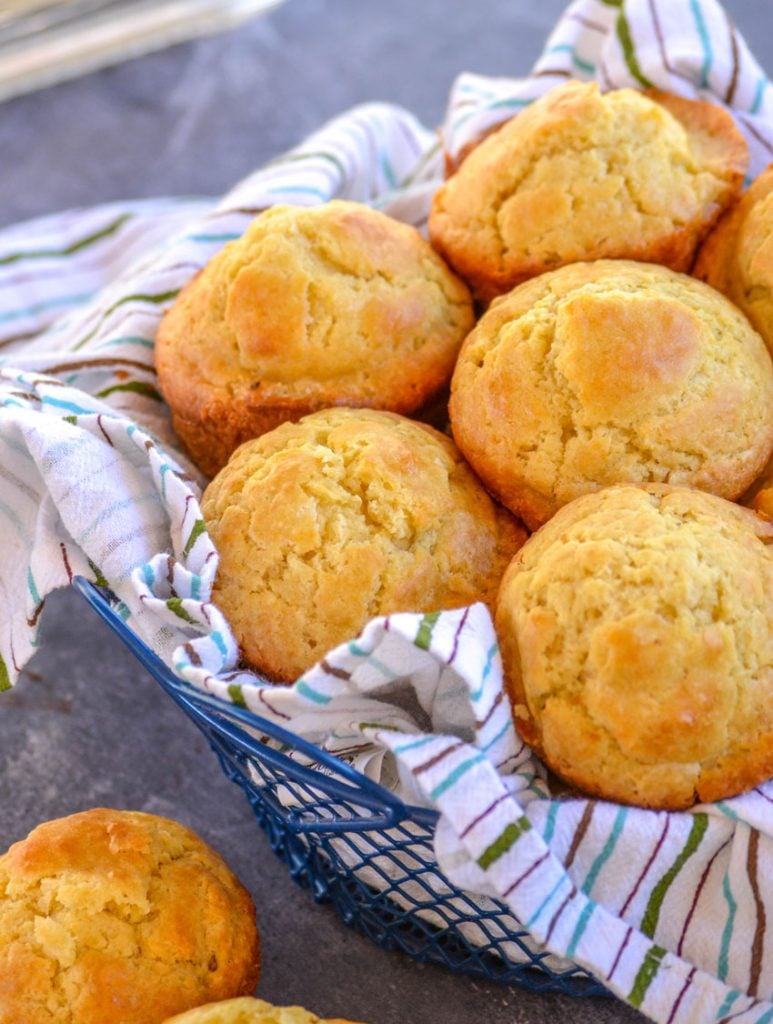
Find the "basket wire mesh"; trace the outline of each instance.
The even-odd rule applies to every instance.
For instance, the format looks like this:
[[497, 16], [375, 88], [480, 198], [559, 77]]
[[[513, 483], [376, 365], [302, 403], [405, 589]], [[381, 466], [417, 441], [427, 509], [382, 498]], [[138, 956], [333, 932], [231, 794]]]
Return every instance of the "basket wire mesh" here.
[[582, 996], [609, 995], [602, 985], [583, 969], [542, 949], [501, 902], [457, 889], [438, 868], [432, 845], [438, 815], [433, 810], [406, 804], [394, 794], [320, 748], [248, 710], [199, 691], [180, 681], [156, 654], [126, 626], [113, 609], [111, 593], [79, 577], [74, 586], [205, 735], [227, 777], [242, 788], [276, 855], [287, 865], [290, 876], [319, 902], [331, 903], [343, 921], [362, 932], [384, 949], [400, 949], [418, 961], [440, 964], [454, 971], [539, 991]]

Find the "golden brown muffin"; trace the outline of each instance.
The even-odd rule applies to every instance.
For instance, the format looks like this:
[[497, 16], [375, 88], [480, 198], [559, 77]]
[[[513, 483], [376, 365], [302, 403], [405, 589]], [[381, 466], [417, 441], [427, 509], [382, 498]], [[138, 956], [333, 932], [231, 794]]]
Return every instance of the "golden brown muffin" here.
[[355, 1024], [339, 1018], [322, 1020], [312, 1013], [298, 1006], [275, 1006], [259, 999], [246, 997], [215, 1003], [211, 1003], [186, 1012], [169, 1019], [163, 1024]]
[[312, 208], [277, 206], [257, 216], [243, 237], [230, 243], [185, 287], [162, 322], [156, 341], [155, 359], [161, 389], [172, 410], [173, 427], [198, 466], [210, 476], [222, 467], [239, 443], [318, 409], [338, 405], [384, 408], [403, 413], [415, 412], [448, 382], [462, 340], [474, 323], [470, 293], [416, 230], [366, 206], [352, 202], [334, 201]]
[[429, 222], [431, 241], [485, 302], [528, 278], [569, 263], [606, 257], [633, 259], [664, 264], [681, 271], [689, 271], [697, 245], [742, 187], [748, 156], [746, 145], [730, 115], [720, 107], [663, 93], [622, 89], [602, 94], [596, 84], [571, 81], [554, 88], [480, 143], [435, 195]]
[[315, 413], [294, 424], [286, 424], [242, 446], [208, 487], [202, 499], [202, 513], [220, 558], [213, 595], [239, 640], [245, 658], [260, 671], [279, 681], [292, 681], [333, 647], [356, 636], [370, 617], [401, 611], [427, 612], [463, 606], [476, 601], [493, 602], [502, 572], [526, 536], [522, 528], [493, 503], [449, 439], [427, 426], [387, 412], [337, 409]]
[[743, 310], [773, 353], [773, 163], [755, 180], [733, 208], [724, 215], [702, 246], [695, 265], [694, 274], [728, 296]]
[[515, 721], [523, 737], [560, 777], [595, 796], [649, 807], [677, 809], [734, 795], [770, 777], [773, 765], [773, 526], [748, 510], [703, 492], [660, 485], [638, 487], [627, 485], [587, 495], [565, 507], [524, 545], [504, 576], [497, 604], [496, 625]]
[[620, 482], [662, 482], [701, 488], [728, 498], [738, 497], [760, 473], [773, 449], [773, 367], [764, 343], [733, 304], [707, 285], [659, 266], [626, 261], [573, 264], [524, 283], [492, 305], [465, 342], [452, 381], [450, 416], [456, 442], [486, 486], [533, 530], [546, 521], [560, 506], [588, 491]]
[[220, 857], [195, 834], [174, 821], [141, 812], [95, 809], [42, 824], [0, 857], [0, 1024], [157, 1024], [169, 1015], [210, 1000], [251, 993], [259, 976], [259, 944], [252, 899]]

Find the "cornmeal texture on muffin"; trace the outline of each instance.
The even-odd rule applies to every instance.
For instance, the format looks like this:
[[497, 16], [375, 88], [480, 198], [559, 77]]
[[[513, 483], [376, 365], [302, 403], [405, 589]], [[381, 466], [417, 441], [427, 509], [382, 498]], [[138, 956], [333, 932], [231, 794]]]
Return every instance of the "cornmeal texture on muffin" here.
[[359, 203], [332, 201], [314, 208], [276, 206], [259, 215], [241, 238], [226, 245], [184, 289], [162, 321], [156, 342], [155, 359], [161, 390], [171, 409], [174, 429], [196, 463], [208, 476], [219, 470], [239, 443], [320, 408], [339, 405], [376, 407], [407, 413], [417, 410], [449, 381], [460, 344], [474, 322], [470, 293], [417, 230]]
[[747, 146], [727, 111], [712, 104], [683, 99], [662, 92], [622, 89], [602, 94], [595, 83], [568, 82], [549, 91], [478, 145], [434, 196], [429, 225], [431, 241], [485, 302], [526, 279], [567, 263], [611, 257], [661, 263], [681, 271], [689, 271], [697, 245], [741, 188], [748, 161]]
[[163, 1024], [355, 1024], [340, 1018], [323, 1020], [314, 1014], [298, 1006], [275, 1006], [259, 999], [248, 997], [244, 997], [217, 1003], [211, 1003], [186, 1012], [169, 1019]]
[[173, 821], [140, 812], [95, 809], [42, 824], [0, 857], [0, 1023], [16, 1024], [157, 1024], [168, 1016], [206, 1001], [250, 993], [259, 979], [259, 942], [252, 899], [220, 857], [194, 833]]
[[746, 509], [699, 491], [651, 485], [615, 487], [580, 498], [563, 509], [525, 544], [503, 577], [495, 619], [515, 722], [523, 737], [560, 777], [588, 793], [606, 799], [656, 808], [677, 809], [734, 795], [770, 777], [773, 766], [773, 525]]
[[625, 260], [572, 264], [524, 283], [494, 303], [465, 341], [453, 378], [449, 409], [455, 441], [490, 491], [534, 530], [568, 501], [598, 487], [624, 482], [660, 482], [697, 487], [730, 499], [742, 494], [763, 469], [773, 449], [773, 367], [764, 342], [733, 304], [702, 282], [662, 267]]
[[293, 680], [336, 645], [356, 636], [370, 617], [401, 611], [427, 612], [458, 607], [481, 600], [492, 605], [503, 570], [526, 536], [522, 527], [492, 501], [451, 441], [434, 429], [394, 414], [369, 410], [330, 409], [313, 414], [294, 424], [286, 424], [242, 446], [208, 487], [202, 499], [202, 514], [220, 557], [212, 598], [228, 619], [249, 663], [280, 682]]
[[742, 309], [773, 352], [773, 164], [755, 180], [729, 212], [725, 214], [703, 244], [695, 264], [694, 274], [726, 295]]

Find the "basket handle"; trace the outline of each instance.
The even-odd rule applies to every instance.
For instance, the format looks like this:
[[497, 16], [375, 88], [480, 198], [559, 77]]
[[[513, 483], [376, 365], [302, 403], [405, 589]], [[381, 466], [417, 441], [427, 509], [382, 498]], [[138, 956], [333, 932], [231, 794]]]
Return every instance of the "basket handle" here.
[[[393, 827], [409, 815], [409, 810], [401, 800], [357, 772], [363, 783], [355, 786], [336, 777], [348, 766], [320, 748], [316, 748], [315, 766], [303, 765], [251, 735], [236, 721], [231, 720], [231, 708], [214, 707], [217, 698], [198, 693], [184, 697], [172, 694], [186, 709], [207, 738], [220, 759], [228, 764], [228, 774], [254, 791], [259, 785], [248, 770], [251, 759], [261, 762], [283, 776], [339, 803], [352, 804], [372, 811], [370, 815], [356, 814], [326, 818], [309, 818], [308, 806], [295, 809], [282, 803], [271, 788], [261, 788], [260, 796], [292, 831], [302, 833], [322, 833], [360, 831]], [[293, 745], [297, 749], [298, 737]]]

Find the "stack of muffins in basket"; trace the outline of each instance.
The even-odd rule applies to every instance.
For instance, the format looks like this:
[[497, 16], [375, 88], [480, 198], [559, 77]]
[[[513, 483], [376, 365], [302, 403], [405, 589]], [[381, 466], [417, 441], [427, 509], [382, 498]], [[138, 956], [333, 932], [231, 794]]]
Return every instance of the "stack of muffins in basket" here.
[[[220, 559], [213, 598], [230, 621], [247, 662], [276, 682], [291, 682], [374, 616], [399, 611], [429, 612], [484, 601], [493, 612], [516, 726], [554, 773], [582, 791], [626, 803], [673, 810], [734, 794], [767, 779], [773, 771], [773, 362], [773, 170], [742, 193], [747, 149], [729, 114], [712, 104], [626, 89], [602, 94], [595, 85], [570, 82], [553, 90], [473, 147], [434, 195], [427, 243], [416, 231], [364, 206], [338, 200], [315, 208], [276, 207], [263, 213], [185, 288], [161, 325], [156, 348], [156, 370], [180, 440], [211, 481], [201, 506]], [[450, 379], [450, 440], [439, 417]]]

